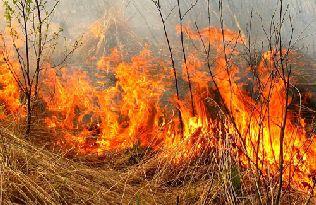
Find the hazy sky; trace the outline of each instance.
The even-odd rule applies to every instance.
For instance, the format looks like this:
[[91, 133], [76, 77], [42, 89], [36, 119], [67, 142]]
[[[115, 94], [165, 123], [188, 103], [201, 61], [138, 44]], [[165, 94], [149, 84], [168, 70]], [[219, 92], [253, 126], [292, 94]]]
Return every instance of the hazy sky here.
[[[106, 18], [111, 15], [116, 15], [119, 20], [123, 21], [140, 37], [149, 39], [158, 38], [162, 35], [162, 27], [157, 10], [151, 0], [62, 0], [57, 10], [54, 21], [60, 24], [65, 30], [65, 34], [71, 38], [75, 38], [81, 34], [86, 32], [91, 24], [102, 17]], [[265, 37], [262, 31], [262, 26], [267, 28], [274, 10], [278, 7], [277, 3], [280, 0], [223, 0], [224, 4], [225, 25], [232, 30], [236, 30], [241, 29], [245, 32], [250, 19], [250, 14], [252, 10], [254, 14], [253, 23], [253, 35], [259, 40]], [[308, 46], [311, 50], [315, 49], [316, 35], [316, 0], [284, 0], [285, 4], [289, 3], [292, 22], [295, 28], [295, 36], [300, 39], [298, 43], [299, 47]], [[199, 0], [196, 6], [185, 19], [185, 24], [192, 24], [195, 20], [202, 27], [207, 26], [207, 7], [206, 0]], [[178, 0], [161, 0], [165, 17], [169, 15], [167, 23], [171, 32], [175, 32], [173, 27], [178, 23], [176, 5]], [[214, 26], [219, 26], [218, 11], [218, 0], [210, 0], [212, 11], [211, 21]], [[195, 0], [182, 0], [183, 10], [186, 10]], [[1, 5], [0, 14], [3, 9]], [[262, 24], [260, 18], [264, 19]], [[289, 33], [285, 30], [285, 34]]]
[[[157, 11], [151, 0], [61, 0], [61, 4], [58, 8], [56, 17], [56, 21], [60, 22], [70, 34], [77, 34], [84, 32], [85, 28], [94, 21], [103, 16], [107, 16], [112, 11], [117, 12], [118, 18], [124, 19], [132, 28], [148, 35], [152, 32], [159, 32], [161, 25]], [[273, 12], [278, 6], [277, 4], [278, 0], [224, 0], [225, 18], [225, 22], [227, 26], [233, 29], [238, 29], [236, 25], [236, 19], [244, 31], [250, 19], [250, 12], [253, 11], [254, 15], [254, 20], [259, 20], [259, 16], [264, 18], [264, 23], [268, 25]], [[311, 35], [315, 35], [316, 31], [316, 0], [284, 0], [285, 4], [289, 3], [293, 23], [297, 32], [305, 32]], [[186, 22], [198, 21], [202, 27], [206, 19], [206, 0], [199, 0], [197, 6], [192, 10], [191, 15], [186, 18]], [[177, 10], [173, 8], [176, 4], [176, 0], [161, 0], [165, 14], [171, 16], [168, 23], [172, 25], [177, 22], [176, 15], [177, 17]], [[212, 5], [212, 21], [214, 25], [218, 24], [218, 0], [210, 0]], [[184, 10], [197, 0], [182, 0]], [[117, 9], [111, 10], [114, 6]], [[259, 26], [258, 23], [254, 25]]]

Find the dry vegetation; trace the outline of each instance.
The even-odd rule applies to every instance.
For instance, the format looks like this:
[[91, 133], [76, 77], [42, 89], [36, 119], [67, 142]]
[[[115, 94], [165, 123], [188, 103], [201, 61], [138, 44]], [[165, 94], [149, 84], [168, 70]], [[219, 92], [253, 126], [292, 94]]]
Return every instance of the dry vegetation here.
[[[43, 146], [37, 146], [24, 140], [2, 127], [1, 132], [1, 144], [0, 151], [1, 169], [0, 176], [1, 188], [0, 195], [2, 204], [227, 204], [258, 204], [256, 197], [253, 191], [253, 178], [249, 170], [241, 168], [237, 165], [232, 165], [228, 153], [208, 153], [196, 160], [180, 165], [170, 164], [169, 159], [163, 159], [157, 155], [136, 147], [123, 153], [109, 154], [108, 158], [97, 159], [93, 157], [88, 157], [72, 159], [67, 159], [66, 155], [55, 154]], [[294, 190], [289, 190], [285, 193], [283, 204], [294, 203], [298, 204], [313, 203], [312, 199], [307, 195]]]
[[[314, 60], [306, 57], [295, 46], [294, 29], [289, 5], [281, 1], [277, 3], [268, 30], [262, 25], [262, 33], [266, 41], [258, 43], [253, 40], [252, 26], [255, 16], [252, 12], [245, 30], [235, 31], [227, 28], [225, 18], [225, 0], [216, 1], [217, 11], [212, 7], [210, 1], [204, 2], [207, 9], [207, 27], [201, 22], [191, 22], [190, 13], [199, 7], [198, 0], [194, 1], [186, 7], [178, 0], [169, 14], [161, 1], [152, 1], [161, 25], [163, 43], [155, 44], [140, 38], [130, 29], [117, 5], [113, 7], [100, 19], [87, 28], [86, 34], [71, 47], [62, 53], [59, 39], [62, 32], [50, 21], [59, 1], [55, 0], [51, 7], [42, 0], [27, 1], [19, 0], [7, 4], [5, 15], [9, 24], [0, 39], [0, 204], [186, 204], [314, 204], [316, 180], [315, 143], [314, 95], [306, 89], [306, 68], [313, 70]], [[211, 25], [211, 13], [218, 17], [217, 27]], [[177, 25], [168, 26], [168, 20], [173, 18]], [[74, 57], [68, 67], [63, 65], [70, 57]], [[240, 30], [238, 19], [234, 16], [235, 23]], [[185, 21], [189, 16], [191, 25]], [[12, 17], [19, 18], [16, 23]]]
[[1, 131], [1, 186], [0, 195], [2, 204], [121, 204], [134, 204], [138, 202], [142, 204], [161, 204], [168, 203], [166, 199], [174, 198], [167, 194], [158, 192], [153, 194], [148, 187], [142, 187], [127, 182], [126, 173], [108, 168], [85, 165], [86, 163], [66, 159], [65, 156], [54, 154], [41, 147], [36, 146], [23, 140], [4, 128]]

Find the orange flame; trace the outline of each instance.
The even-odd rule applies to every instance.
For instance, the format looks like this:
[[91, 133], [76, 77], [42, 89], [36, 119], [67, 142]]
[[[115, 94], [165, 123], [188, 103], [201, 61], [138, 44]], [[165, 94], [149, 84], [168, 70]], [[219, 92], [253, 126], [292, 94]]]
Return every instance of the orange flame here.
[[16, 72], [19, 66], [19, 64], [11, 59], [8, 59], [12, 56], [9, 54], [5, 54], [2, 49], [1, 51], [0, 49], [0, 119], [3, 119], [9, 115], [18, 113], [23, 114], [23, 112], [21, 109], [22, 103], [21, 105], [20, 98], [20, 90], [16, 81], [13, 76], [11, 72]]
[[[198, 156], [211, 149], [221, 149], [220, 140], [223, 135], [230, 136], [237, 145], [243, 152], [240, 158], [244, 166], [256, 166], [265, 174], [277, 175], [278, 171], [281, 124], [283, 120], [285, 103], [285, 91], [284, 84], [281, 78], [270, 75], [276, 55], [272, 51], [264, 53], [258, 67], [258, 78], [263, 86], [253, 88], [260, 96], [251, 96], [244, 88], [244, 83], [240, 79], [244, 73], [241, 66], [234, 62], [234, 57], [238, 57], [237, 46], [245, 41], [241, 34], [228, 30], [223, 31], [216, 28], [206, 28], [197, 33], [185, 27], [185, 32], [191, 40], [202, 40], [211, 44], [215, 52], [215, 62], [211, 69], [215, 76], [213, 83], [205, 61], [200, 59], [199, 53], [189, 52], [186, 66], [191, 76], [193, 91], [193, 98], [196, 115], [192, 115], [189, 92], [183, 87], [184, 100], [174, 100], [174, 90], [170, 73], [171, 69], [161, 60], [153, 57], [152, 53], [146, 48], [138, 55], [127, 61], [122, 60], [123, 53], [114, 48], [110, 56], [102, 57], [97, 64], [97, 70], [85, 71], [81, 69], [68, 69], [64, 68], [59, 71], [49, 68], [45, 71], [43, 82], [42, 98], [46, 106], [47, 111], [45, 120], [48, 127], [57, 134], [63, 134], [66, 144], [75, 146], [81, 154], [93, 153], [103, 155], [110, 151], [132, 148], [136, 144], [154, 149], [161, 150], [163, 155], [171, 155], [175, 163], [180, 163], [192, 157]], [[294, 112], [290, 110], [287, 119], [284, 143], [285, 177], [296, 183], [297, 187], [312, 186], [316, 168], [315, 156], [316, 148], [313, 139], [305, 130], [305, 125], [304, 121], [296, 117]], [[19, 90], [14, 80], [1, 61], [0, 63], [0, 78], [1, 82], [0, 101], [4, 103], [5, 109], [14, 112], [18, 112], [19, 102]], [[230, 121], [217, 116], [221, 109], [221, 103], [226, 106], [231, 117]], [[183, 131], [179, 128], [180, 123], [176, 113], [178, 108], [182, 115]], [[218, 97], [214, 92], [215, 83], [224, 102], [218, 102]], [[235, 45], [225, 47], [225, 54], [223, 43]], [[96, 28], [95, 35], [99, 35], [98, 28]], [[232, 147], [232, 154], [238, 150]], [[184, 72], [182, 79], [187, 80]]]

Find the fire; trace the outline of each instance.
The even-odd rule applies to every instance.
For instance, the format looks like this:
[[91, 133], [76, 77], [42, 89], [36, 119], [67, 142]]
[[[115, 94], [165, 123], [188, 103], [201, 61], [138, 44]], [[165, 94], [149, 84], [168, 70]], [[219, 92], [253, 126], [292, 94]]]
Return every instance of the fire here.
[[107, 145], [104, 147], [101, 146], [101, 153], [103, 149], [108, 150], [112, 149], [132, 147], [134, 144], [139, 143], [143, 146], [155, 147], [160, 139], [154, 139], [156, 133], [159, 128], [159, 122], [162, 117], [162, 112], [159, 104], [167, 85], [163, 78], [168, 75], [164, 75], [165, 68], [159, 66], [159, 60], [153, 58], [151, 52], [146, 49], [137, 56], [133, 57], [130, 63], [119, 63], [109, 68], [109, 62], [117, 59], [114, 51], [113, 55], [114, 60], [103, 58], [99, 63], [100, 70], [114, 70], [116, 81], [112, 86], [105, 90], [100, 92], [99, 97], [99, 101], [102, 108], [107, 108], [107, 110], [101, 110], [100, 114], [102, 123], [102, 135], [99, 141], [101, 145]]
[[[270, 76], [275, 56], [274, 51], [264, 53], [258, 67], [258, 77], [263, 86], [252, 88], [257, 95], [253, 96], [243, 87], [246, 83], [240, 79], [249, 68], [244, 69], [233, 60], [239, 56], [236, 47], [246, 41], [239, 33], [228, 30], [222, 31], [217, 28], [206, 28], [197, 33], [185, 27], [185, 32], [191, 40], [198, 41], [202, 40], [212, 46], [215, 60], [210, 69], [216, 77], [212, 78], [207, 67], [207, 61], [196, 52], [189, 52], [187, 62], [179, 72], [186, 67], [191, 75], [195, 115], [192, 114], [189, 91], [185, 89], [181, 90], [183, 99], [175, 100], [173, 83], [170, 66], [162, 60], [155, 57], [151, 51], [145, 47], [143, 51], [129, 60], [123, 60], [124, 52], [117, 49], [112, 50], [112, 54], [101, 58], [98, 62], [95, 70], [86, 70], [79, 68], [55, 70], [48, 67], [43, 75], [41, 98], [45, 105], [46, 111], [45, 120], [46, 126], [62, 139], [62, 145], [74, 146], [80, 154], [94, 154], [101, 156], [113, 151], [131, 148], [136, 144], [140, 146], [158, 150], [165, 156], [170, 156], [175, 163], [181, 163], [188, 159], [196, 157], [212, 149], [221, 149], [222, 138], [229, 138], [237, 146], [230, 149], [233, 155], [242, 149], [242, 154], [237, 156], [245, 167], [256, 167], [266, 174], [276, 176], [278, 172], [279, 154], [280, 143], [279, 138], [284, 114], [285, 100], [285, 88], [281, 78]], [[316, 167], [314, 157], [316, 153], [316, 146], [311, 135], [306, 132], [304, 120], [297, 117], [293, 111], [289, 110], [285, 132], [284, 147], [285, 172], [283, 176], [296, 183], [297, 187], [312, 186]], [[0, 79], [2, 83], [0, 91], [0, 101], [4, 103], [5, 109], [16, 114], [20, 106], [18, 86], [6, 68], [4, 62], [0, 62]], [[226, 106], [232, 118], [222, 117], [226, 111], [221, 108], [222, 104]], [[100, 36], [99, 28], [96, 24], [92, 29], [95, 36]], [[179, 109], [182, 115], [182, 123], [176, 115]], [[218, 86], [219, 94], [214, 93], [214, 83]], [[183, 81], [187, 80], [186, 73], [181, 73]], [[224, 49], [223, 43], [227, 44], [232, 43], [233, 47], [228, 46]], [[223, 102], [219, 102], [219, 95], [222, 97]], [[183, 131], [179, 124], [183, 123]]]
[[[47, 70], [43, 95], [49, 114], [46, 120], [48, 127], [61, 130], [66, 131], [69, 142], [74, 141], [84, 153], [89, 152], [95, 152], [101, 155], [107, 151], [132, 147], [134, 144], [138, 143], [142, 146], [154, 147], [159, 143], [154, 141], [154, 134], [159, 128], [159, 122], [163, 116], [159, 105], [160, 99], [164, 93], [166, 84], [162, 82], [164, 68], [157, 73], [157, 69], [162, 69], [157, 62], [152, 58], [149, 50], [145, 49], [140, 55], [133, 58], [130, 63], [120, 61], [118, 50], [113, 51], [111, 56], [102, 58], [98, 63], [99, 72], [95, 76], [95, 80], [91, 80], [87, 72], [81, 71], [68, 72], [63, 68], [59, 74], [51, 68]], [[92, 147], [87, 148], [86, 142], [88, 138], [94, 138], [95, 140]], [[110, 78], [114, 74], [115, 80], [108, 84], [104, 84], [104, 78]]]
[[47, 112], [47, 116], [45, 120], [49, 128], [61, 130], [65, 135], [67, 140], [71, 141], [76, 145], [83, 149], [87, 148], [80, 145], [84, 144], [88, 127], [95, 120], [92, 115], [92, 112], [98, 108], [94, 101], [95, 96], [97, 92], [95, 88], [92, 86], [87, 73], [76, 70], [72, 72], [63, 68], [59, 72], [50, 68], [48, 68], [43, 75], [48, 77], [44, 79], [42, 98], [46, 105]]
[[23, 110], [21, 108], [22, 104], [20, 101], [20, 91], [18, 85], [11, 72], [16, 72], [19, 67], [19, 64], [11, 59], [12, 57], [10, 53], [5, 53], [3, 49], [1, 49], [0, 52], [0, 119], [4, 119], [5, 118], [9, 115], [18, 113], [23, 114]]
[[[240, 144], [244, 143], [244, 156], [251, 158], [242, 157], [241, 159], [244, 164], [248, 166], [256, 166], [265, 174], [269, 173], [273, 177], [278, 176], [279, 168], [280, 137], [281, 127], [285, 110], [285, 106], [289, 106], [291, 102], [286, 103], [285, 98], [286, 92], [284, 83], [281, 77], [271, 77], [271, 70], [274, 65], [275, 56], [277, 55], [271, 51], [264, 53], [261, 61], [258, 67], [260, 79], [263, 86], [256, 91], [261, 95], [255, 98], [248, 95], [242, 87], [243, 83], [238, 83], [239, 68], [235, 66], [234, 62], [228, 62], [222, 53], [217, 56], [216, 65], [215, 70], [217, 74], [219, 89], [232, 116], [243, 139], [239, 139]], [[314, 184], [315, 162], [314, 158], [315, 148], [314, 135], [310, 136], [306, 133], [304, 121], [298, 117], [289, 109], [285, 126], [284, 153], [285, 169], [284, 176], [290, 181], [296, 183], [297, 187], [305, 188]], [[236, 135], [236, 128], [233, 128], [231, 133]], [[229, 73], [223, 71], [228, 68], [230, 69]]]

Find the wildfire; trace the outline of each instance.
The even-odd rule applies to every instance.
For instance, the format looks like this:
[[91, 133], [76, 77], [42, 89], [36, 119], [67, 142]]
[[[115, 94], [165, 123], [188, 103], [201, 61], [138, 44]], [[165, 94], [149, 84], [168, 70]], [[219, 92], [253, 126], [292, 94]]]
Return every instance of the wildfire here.
[[0, 50], [0, 119], [4, 119], [5, 118], [9, 115], [18, 113], [23, 114], [23, 110], [21, 109], [20, 94], [18, 85], [11, 72], [16, 72], [19, 66], [19, 64], [11, 59], [12, 56], [10, 54], [6, 53], [5, 54], [3, 50]]
[[[74, 145], [80, 154], [92, 154], [103, 155], [111, 151], [127, 149], [132, 147], [136, 144], [143, 147], [147, 147], [173, 155], [174, 163], [180, 163], [189, 158], [196, 157], [208, 150], [219, 148], [221, 138], [229, 136], [237, 147], [232, 147], [232, 154], [242, 150], [242, 154], [239, 159], [244, 166], [255, 166], [266, 174], [277, 175], [278, 171], [281, 124], [284, 116], [285, 98], [285, 89], [281, 78], [272, 78], [269, 74], [273, 65], [273, 51], [265, 52], [258, 67], [259, 77], [262, 87], [254, 87], [258, 96], [251, 96], [244, 88], [245, 82], [241, 82], [239, 78], [243, 75], [244, 70], [234, 62], [233, 57], [238, 57], [239, 54], [234, 47], [228, 47], [223, 53], [223, 43], [242, 44], [245, 40], [240, 34], [226, 29], [224, 33], [218, 28], [206, 28], [198, 33], [185, 28], [186, 35], [195, 42], [202, 39], [214, 48], [215, 63], [210, 68], [216, 77], [212, 78], [207, 67], [207, 63], [198, 53], [190, 52], [186, 66], [191, 75], [195, 115], [192, 114], [189, 92], [183, 89], [184, 99], [175, 101], [173, 81], [169, 65], [162, 60], [155, 58], [150, 50], [146, 48], [136, 56], [132, 57], [130, 61], [122, 61], [123, 52], [114, 48], [111, 55], [102, 57], [97, 64], [96, 70], [70, 69], [63, 68], [57, 71], [51, 68], [47, 68], [42, 81], [43, 87], [41, 97], [46, 107], [45, 121], [48, 128], [52, 130], [57, 134], [61, 133], [67, 145]], [[293, 112], [289, 110], [285, 132], [284, 146], [285, 176], [296, 183], [298, 187], [312, 186], [314, 174], [316, 170], [315, 156], [316, 152], [313, 137], [306, 132], [304, 121], [296, 116]], [[7, 70], [4, 62], [0, 62], [0, 100], [7, 112], [17, 113], [21, 105], [19, 98], [19, 90], [15, 81]], [[221, 108], [221, 103], [225, 105], [229, 111], [230, 119], [224, 119], [218, 116], [218, 112], [225, 113]], [[218, 102], [218, 96], [213, 92], [215, 83], [224, 102]], [[177, 109], [182, 113], [182, 122], [178, 120]], [[93, 27], [95, 35], [99, 35], [98, 27]], [[186, 81], [186, 74], [182, 73], [182, 78]], [[183, 131], [179, 124], [183, 122]], [[227, 55], [233, 56], [227, 60]]]

